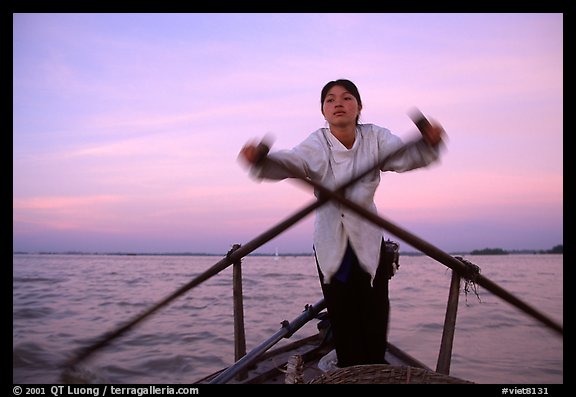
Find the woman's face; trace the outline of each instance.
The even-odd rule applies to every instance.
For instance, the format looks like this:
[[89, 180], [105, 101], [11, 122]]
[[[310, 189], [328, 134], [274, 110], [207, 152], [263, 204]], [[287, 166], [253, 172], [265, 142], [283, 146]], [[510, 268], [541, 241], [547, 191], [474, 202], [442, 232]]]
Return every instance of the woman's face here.
[[323, 103], [322, 112], [329, 124], [340, 127], [344, 127], [351, 124], [355, 126], [361, 109], [355, 97], [343, 87], [339, 85], [334, 85], [328, 92]]

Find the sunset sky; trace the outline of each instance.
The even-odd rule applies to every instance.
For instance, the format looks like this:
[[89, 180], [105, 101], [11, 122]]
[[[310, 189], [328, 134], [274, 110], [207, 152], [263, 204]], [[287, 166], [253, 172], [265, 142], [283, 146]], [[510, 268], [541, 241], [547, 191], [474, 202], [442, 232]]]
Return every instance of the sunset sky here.
[[[563, 242], [563, 19], [562, 13], [441, 14], [13, 14], [13, 251], [160, 252], [226, 253], [234, 243], [244, 244], [313, 201], [312, 191], [291, 180], [256, 183], [236, 159], [244, 142], [270, 133], [276, 138], [272, 150], [291, 148], [326, 123], [320, 111], [320, 90], [330, 79], [347, 78], [357, 83], [364, 105], [360, 122], [385, 126], [407, 141], [419, 135], [407, 114], [414, 106], [443, 125], [449, 137], [440, 163], [428, 168], [399, 174], [385, 172], [375, 199], [380, 215], [448, 253], [496, 246], [505, 249], [549, 249]], [[261, 248], [259, 252], [312, 252], [313, 214]], [[414, 250], [400, 241], [403, 250]]]

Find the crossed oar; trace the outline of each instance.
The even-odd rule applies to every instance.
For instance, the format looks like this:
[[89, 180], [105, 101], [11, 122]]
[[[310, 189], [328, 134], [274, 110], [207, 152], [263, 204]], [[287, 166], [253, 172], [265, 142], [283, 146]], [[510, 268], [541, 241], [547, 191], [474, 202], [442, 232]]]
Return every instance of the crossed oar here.
[[[411, 245], [424, 253], [463, 275], [467, 273], [467, 268], [462, 262], [418, 237], [352, 201], [348, 200], [340, 193], [370, 173], [381, 168], [391, 159], [417, 144], [421, 139], [409, 142], [393, 151], [372, 167], [357, 175], [333, 191], [309, 179], [303, 175], [292, 175], [297, 179], [315, 188], [320, 193], [317, 199], [308, 205], [263, 233], [229, 253], [225, 257], [208, 269], [157, 303], [118, 328], [105, 334], [94, 343], [78, 350], [76, 354], [64, 364], [64, 369], [70, 369], [119, 337], [157, 311], [185, 293], [241, 259], [280, 234], [331, 199], [335, 200]], [[545, 315], [484, 277], [478, 274], [473, 281], [535, 318], [554, 330], [563, 335], [563, 327]], [[427, 121], [421, 114], [414, 122], [421, 131]], [[267, 157], [262, 161], [275, 161]]]

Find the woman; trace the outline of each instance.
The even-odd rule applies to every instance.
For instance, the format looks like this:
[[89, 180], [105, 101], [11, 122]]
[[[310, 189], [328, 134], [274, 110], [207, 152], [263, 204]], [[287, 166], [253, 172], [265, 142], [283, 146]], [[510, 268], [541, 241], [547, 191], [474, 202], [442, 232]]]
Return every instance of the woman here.
[[[250, 142], [241, 149], [239, 157], [251, 165], [251, 174], [258, 179], [278, 180], [303, 175], [333, 191], [358, 174], [372, 167], [373, 171], [345, 190], [345, 197], [376, 213], [374, 197], [380, 178], [380, 171], [402, 172], [426, 166], [437, 160], [444, 132], [440, 125], [425, 123], [419, 126], [423, 137], [421, 141], [394, 155], [379, 168], [374, 167], [404, 143], [387, 129], [371, 124], [360, 124], [359, 119], [362, 108], [362, 101], [357, 87], [350, 80], [340, 79], [326, 83], [321, 92], [321, 110], [328, 127], [318, 129], [292, 149], [270, 153], [265, 160], [260, 146]], [[314, 234], [314, 250], [320, 281], [332, 327], [338, 366], [385, 363], [389, 309], [388, 282], [392, 274], [389, 261], [384, 260], [383, 230], [332, 199], [317, 209]]]

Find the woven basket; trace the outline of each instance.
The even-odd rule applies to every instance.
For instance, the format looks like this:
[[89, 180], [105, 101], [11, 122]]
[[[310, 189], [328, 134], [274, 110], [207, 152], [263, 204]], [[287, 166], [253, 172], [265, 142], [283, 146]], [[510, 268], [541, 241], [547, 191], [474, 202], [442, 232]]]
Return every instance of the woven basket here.
[[394, 366], [381, 364], [375, 365], [360, 365], [341, 368], [325, 373], [311, 380], [308, 384], [472, 384], [472, 382], [431, 371], [419, 368]]

